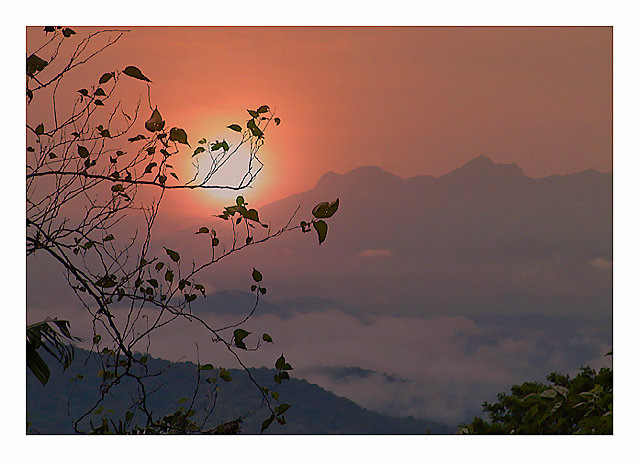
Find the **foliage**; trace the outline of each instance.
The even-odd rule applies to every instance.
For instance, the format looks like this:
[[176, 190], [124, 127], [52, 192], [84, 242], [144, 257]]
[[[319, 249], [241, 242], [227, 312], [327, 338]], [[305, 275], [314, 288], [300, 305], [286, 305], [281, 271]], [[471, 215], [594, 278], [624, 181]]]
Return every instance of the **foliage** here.
[[74, 355], [74, 351], [73, 346], [70, 342], [81, 339], [71, 335], [69, 329], [70, 321], [46, 318], [44, 321], [26, 326], [26, 353], [27, 367], [42, 384], [46, 384], [50, 376], [50, 369], [38, 351], [41, 348], [48, 353], [66, 369], [72, 362]]
[[[240, 327], [256, 311], [260, 298], [266, 294], [262, 274], [254, 268], [252, 274], [255, 303], [247, 318], [230, 326], [212, 326], [191, 311], [191, 303], [207, 294], [201, 277], [224, 257], [299, 229], [308, 233], [310, 225], [316, 229], [320, 244], [326, 239], [326, 220], [338, 210], [338, 201], [319, 204], [312, 212], [311, 221], [292, 226], [297, 209], [285, 225], [275, 229], [260, 219], [259, 213], [240, 196], [218, 216], [231, 228], [231, 241], [225, 244], [212, 226], [200, 226], [196, 234], [209, 236], [209, 250], [200, 261], [185, 261], [179, 250], [160, 245], [153, 238], [153, 230], [163, 197], [174, 190], [219, 189], [241, 190], [249, 186], [264, 167], [258, 154], [265, 141], [269, 127], [282, 123], [267, 104], [247, 110], [249, 117], [245, 122], [228, 125], [234, 139], [210, 141], [202, 137], [193, 150], [186, 130], [164, 118], [160, 109], [151, 103], [151, 80], [139, 67], [130, 64], [120, 69], [106, 69], [71, 95], [58, 93], [67, 75], [119, 41], [128, 30], [108, 29], [82, 35], [70, 28], [46, 26], [44, 43], [26, 57], [27, 133], [27, 262], [37, 255], [45, 255], [57, 263], [70, 287], [92, 318], [93, 348], [101, 357], [100, 383], [95, 402], [74, 423], [75, 430], [100, 407], [106, 396], [114, 394], [123, 380], [136, 383], [131, 420], [144, 417], [135, 432], [212, 432], [201, 423], [195, 424], [188, 413], [170, 413], [158, 421], [147, 407], [148, 390], [144, 383], [150, 376], [144, 356], [135, 356], [134, 351], [148, 351], [154, 332], [181, 317], [208, 331], [214, 344], [219, 344], [232, 355], [254, 384], [274, 420], [284, 423], [285, 407], [273, 404], [272, 390], [255, 382], [237, 352], [259, 349], [261, 342], [274, 342], [267, 333], [256, 339]], [[60, 338], [44, 327], [31, 331], [30, 368], [44, 384], [48, 375], [36, 352], [41, 346], [53, 354], [48, 345], [61, 346]], [[248, 151], [248, 168], [237, 186], [216, 185], [216, 174], [241, 149]], [[175, 157], [184, 155], [185, 146], [190, 149], [195, 173], [186, 181], [181, 181], [173, 165]], [[142, 89], [148, 97], [148, 117], [139, 100], [135, 105], [119, 99], [123, 85]], [[67, 344], [56, 357], [66, 364], [73, 347]], [[53, 321], [66, 339], [71, 340], [67, 322]], [[232, 375], [220, 368], [220, 378], [228, 382]], [[215, 381], [206, 382], [215, 398]], [[104, 428], [104, 421], [92, 426], [94, 432]], [[276, 382], [289, 377], [285, 370]], [[206, 169], [199, 158], [207, 156]], [[196, 391], [202, 385], [198, 376]]]
[[527, 382], [511, 387], [511, 394], [502, 393], [498, 395], [498, 402], [493, 404], [483, 403], [484, 411], [489, 414], [488, 420], [476, 417], [471, 424], [459, 426], [458, 434], [613, 434], [613, 374], [611, 368], [601, 368], [599, 372], [587, 366], [582, 368], [575, 377], [554, 373], [548, 375], [549, 384], [534, 382]]

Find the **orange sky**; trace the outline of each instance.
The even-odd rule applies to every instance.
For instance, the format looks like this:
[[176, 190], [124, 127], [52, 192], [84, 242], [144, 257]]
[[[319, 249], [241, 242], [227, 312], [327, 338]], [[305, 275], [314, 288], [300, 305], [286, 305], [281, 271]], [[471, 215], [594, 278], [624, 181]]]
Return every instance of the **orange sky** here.
[[[311, 188], [325, 171], [345, 172], [362, 165], [375, 165], [402, 177], [426, 174], [438, 176], [483, 153], [497, 162], [516, 162], [531, 177], [568, 173], [590, 168], [612, 170], [612, 29], [607, 27], [531, 28], [361, 27], [357, 28], [215, 27], [134, 27], [122, 41], [93, 61], [92, 67], [79, 71], [92, 80], [97, 74], [134, 64], [153, 80], [153, 100], [170, 124], [185, 127], [191, 140], [225, 134], [225, 125], [246, 120], [246, 109], [269, 103], [284, 122], [270, 133], [262, 156], [266, 166], [253, 198], [256, 206]], [[37, 28], [28, 30], [29, 49], [42, 32]], [[79, 36], [89, 28], [75, 28]]]

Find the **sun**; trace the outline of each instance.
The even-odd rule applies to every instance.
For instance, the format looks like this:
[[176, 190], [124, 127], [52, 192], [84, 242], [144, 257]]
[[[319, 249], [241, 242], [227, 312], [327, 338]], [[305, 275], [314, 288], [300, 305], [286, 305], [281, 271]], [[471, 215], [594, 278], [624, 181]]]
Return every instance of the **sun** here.
[[[194, 185], [206, 179], [205, 186], [217, 186], [213, 188], [206, 188], [199, 191], [199, 196], [206, 205], [214, 204], [223, 206], [232, 204], [238, 195], [250, 198], [256, 198], [265, 193], [268, 182], [260, 160], [267, 154], [265, 147], [261, 147], [256, 156], [252, 157], [250, 146], [248, 142], [239, 146], [239, 140], [223, 132], [218, 131], [212, 136], [206, 137], [207, 143], [197, 145], [204, 147], [205, 151], [191, 158], [181, 166], [184, 172], [188, 172], [185, 177], [191, 180], [196, 175]], [[226, 151], [222, 149], [211, 149], [218, 142], [225, 141], [230, 148]], [[207, 178], [208, 172], [214, 172]]]

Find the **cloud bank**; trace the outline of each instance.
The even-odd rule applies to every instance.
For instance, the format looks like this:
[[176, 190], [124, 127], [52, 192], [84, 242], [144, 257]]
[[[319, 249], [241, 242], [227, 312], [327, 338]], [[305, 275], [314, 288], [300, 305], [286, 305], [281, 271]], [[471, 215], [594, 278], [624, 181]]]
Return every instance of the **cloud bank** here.
[[[476, 320], [458, 316], [439, 316], [428, 319], [412, 317], [374, 316], [366, 319], [358, 318], [337, 310], [328, 310], [294, 314], [286, 318], [271, 314], [258, 315], [247, 322], [244, 328], [253, 333], [246, 341], [250, 348], [265, 331], [274, 338], [274, 344], [263, 344], [257, 352], [241, 352], [241, 359], [249, 366], [273, 366], [275, 360], [282, 352], [293, 366], [292, 376], [317, 384], [366, 408], [397, 416], [411, 415], [454, 425], [481, 413], [481, 403], [485, 400], [493, 401], [498, 392], [508, 391], [511, 385], [527, 380], [543, 380], [549, 372], [574, 373], [582, 364], [603, 365], [602, 357], [611, 343], [610, 328], [597, 328], [573, 318], [559, 319], [554, 330], [543, 320], [513, 318]], [[222, 346], [211, 342], [211, 336], [206, 330], [188, 322], [176, 321], [156, 333], [150, 348], [151, 355], [172, 360], [196, 360], [196, 353], [201, 362], [209, 362], [217, 366], [236, 367], [234, 360]], [[203, 318], [213, 326], [226, 326], [238, 320], [238, 316], [205, 314]], [[83, 316], [72, 321], [72, 325], [86, 326], [88, 320]], [[29, 311], [36, 317], [48, 311], [35, 308]], [[77, 332], [82, 338], [91, 339], [92, 332]], [[233, 333], [229, 330], [225, 335], [230, 339]]]

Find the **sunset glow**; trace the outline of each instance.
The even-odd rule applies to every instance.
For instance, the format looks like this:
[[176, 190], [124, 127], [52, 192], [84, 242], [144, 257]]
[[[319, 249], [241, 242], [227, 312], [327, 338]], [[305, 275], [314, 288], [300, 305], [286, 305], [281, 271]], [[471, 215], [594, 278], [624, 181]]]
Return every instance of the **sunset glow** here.
[[[613, 105], [613, 31], [611, 27], [133, 27], [129, 29], [46, 26], [27, 28], [26, 226], [27, 288], [28, 410], [45, 433], [223, 434], [252, 433], [351, 434], [611, 434], [613, 430]], [[76, 343], [87, 359], [79, 367], [63, 347], [57, 360], [64, 370], [53, 373], [36, 353], [46, 335]], [[516, 416], [504, 423], [485, 402], [503, 401], [511, 389]], [[52, 405], [72, 384], [80, 399], [65, 412]], [[102, 418], [112, 401], [124, 420]]]
[[[266, 165], [252, 192], [257, 206], [309, 189], [327, 171], [343, 173], [363, 165], [376, 165], [403, 178], [418, 175], [440, 176], [482, 153], [497, 162], [515, 162], [533, 177], [576, 172], [590, 167], [602, 171], [612, 170], [611, 29], [604, 27], [565, 28], [559, 27], [528, 28], [364, 27], [351, 28], [253, 27], [178, 28], [133, 27], [115, 49], [97, 57], [88, 68], [80, 69], [72, 81], [78, 88], [105, 71], [135, 63], [150, 76], [152, 97], [169, 124], [181, 126], [188, 131], [193, 147], [199, 138], [234, 137], [225, 127], [231, 123], [244, 123], [249, 109], [267, 103], [282, 120], [282, 124], [269, 130], [262, 156]], [[146, 100], [146, 91], [131, 83], [126, 86], [131, 97]], [[38, 28], [28, 29], [29, 46], [35, 46], [42, 39]], [[189, 168], [191, 151], [182, 146], [181, 168]], [[93, 30], [82, 26], [77, 32]]]

